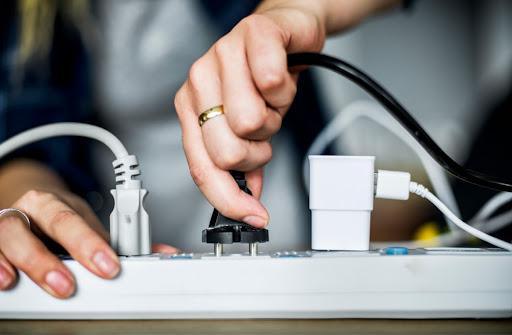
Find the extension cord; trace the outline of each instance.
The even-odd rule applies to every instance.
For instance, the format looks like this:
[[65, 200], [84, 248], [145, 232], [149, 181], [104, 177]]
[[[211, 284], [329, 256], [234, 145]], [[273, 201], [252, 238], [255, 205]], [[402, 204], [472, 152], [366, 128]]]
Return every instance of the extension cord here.
[[16, 289], [0, 293], [0, 319], [201, 319], [230, 318], [507, 318], [512, 316], [512, 253], [496, 249], [454, 248], [420, 249], [390, 248], [367, 252], [284, 252], [254, 256], [235, 254], [216, 257], [211, 254], [152, 255], [148, 256], [121, 257], [122, 271], [115, 280], [103, 280], [93, 275], [74, 260], [64, 260], [77, 279], [77, 291], [70, 299], [60, 300], [52, 297], [37, 286], [25, 275], [21, 274]]

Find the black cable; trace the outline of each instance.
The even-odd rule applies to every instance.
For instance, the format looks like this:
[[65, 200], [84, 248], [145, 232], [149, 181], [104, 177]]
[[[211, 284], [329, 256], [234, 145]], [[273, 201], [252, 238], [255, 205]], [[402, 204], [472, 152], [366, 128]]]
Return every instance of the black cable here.
[[313, 65], [329, 69], [349, 79], [367, 92], [383, 105], [433, 158], [445, 169], [454, 176], [464, 181], [480, 186], [501, 191], [512, 192], [512, 184], [508, 181], [486, 175], [463, 167], [456, 162], [442, 150], [402, 105], [387, 91], [380, 85], [363, 72], [348, 63], [336, 58], [322, 54], [314, 53], [298, 53], [288, 55], [288, 67], [296, 66]]

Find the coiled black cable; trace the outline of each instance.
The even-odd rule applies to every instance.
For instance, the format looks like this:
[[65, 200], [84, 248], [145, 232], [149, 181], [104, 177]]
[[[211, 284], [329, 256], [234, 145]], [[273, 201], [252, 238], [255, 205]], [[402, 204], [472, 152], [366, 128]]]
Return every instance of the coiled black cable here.
[[492, 177], [485, 174], [467, 169], [457, 163], [440, 148], [428, 134], [402, 105], [387, 91], [380, 85], [366, 74], [350, 64], [334, 57], [316, 53], [298, 53], [288, 55], [288, 67], [310, 65], [322, 67], [333, 71], [345, 77], [356, 84], [367, 92], [383, 105], [432, 157], [446, 170], [454, 176], [464, 181], [480, 186], [501, 191], [512, 192], [512, 186], [511, 182]]

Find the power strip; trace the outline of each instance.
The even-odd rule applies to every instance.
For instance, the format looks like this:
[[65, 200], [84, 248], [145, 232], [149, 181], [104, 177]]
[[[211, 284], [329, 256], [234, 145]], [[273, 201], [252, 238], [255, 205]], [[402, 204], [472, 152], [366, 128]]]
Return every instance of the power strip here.
[[512, 317], [512, 253], [498, 249], [450, 248], [416, 249], [387, 248], [368, 252], [282, 252], [252, 256], [245, 254], [235, 254], [216, 257], [212, 254], [155, 255], [136, 257], [122, 257], [122, 273], [114, 280], [103, 280], [90, 273], [74, 260], [64, 261], [76, 276], [78, 288], [76, 294], [68, 300], [59, 300], [51, 297], [22, 274], [15, 289], [0, 293], [0, 318], [31, 319], [125, 319], [246, 318], [501, 318]]

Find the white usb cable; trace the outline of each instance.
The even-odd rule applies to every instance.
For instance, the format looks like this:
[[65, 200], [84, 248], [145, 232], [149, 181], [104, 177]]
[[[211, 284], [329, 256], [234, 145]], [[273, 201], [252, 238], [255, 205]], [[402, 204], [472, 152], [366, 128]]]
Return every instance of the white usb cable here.
[[[512, 251], [512, 244], [499, 239], [485, 233], [466, 223], [459, 218], [438, 198], [424, 186], [410, 180], [410, 174], [405, 172], [378, 170], [376, 177], [376, 189], [375, 196], [379, 198], [389, 199], [404, 200], [408, 199], [408, 194], [412, 193], [428, 200], [450, 220], [458, 227], [468, 233], [490, 244], [507, 250]], [[510, 197], [503, 196], [497, 203], [501, 203]], [[494, 205], [490, 207], [496, 207]]]

